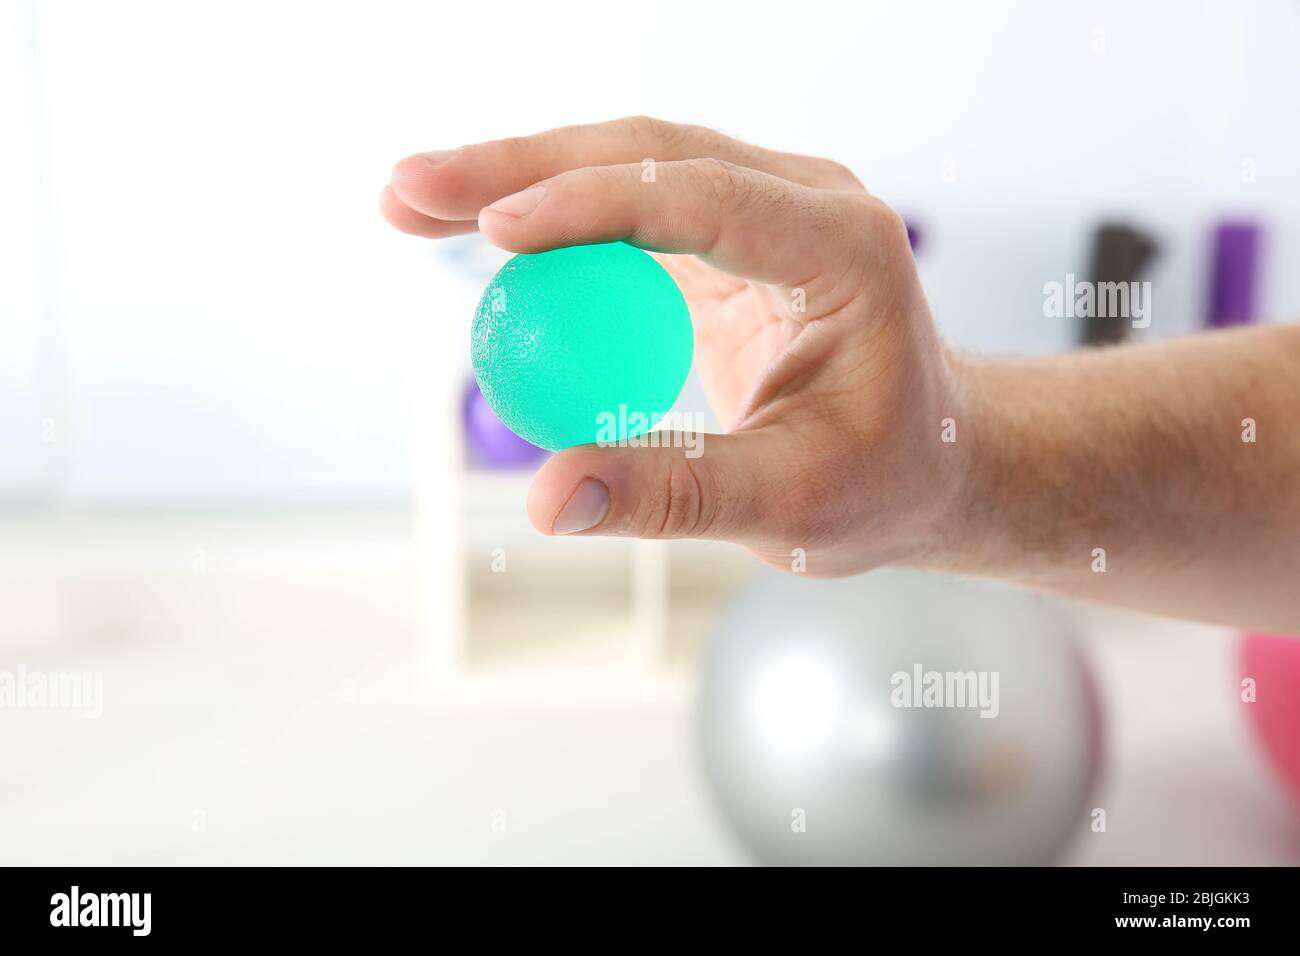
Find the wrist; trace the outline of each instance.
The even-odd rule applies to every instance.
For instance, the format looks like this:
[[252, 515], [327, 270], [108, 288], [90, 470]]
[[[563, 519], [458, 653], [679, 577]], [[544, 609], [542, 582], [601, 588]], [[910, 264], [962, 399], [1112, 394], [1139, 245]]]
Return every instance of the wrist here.
[[929, 523], [929, 540], [923, 543], [920, 566], [936, 570], [978, 573], [1003, 562], [1008, 546], [1004, 524], [1011, 490], [1007, 473], [1007, 445], [1013, 442], [1014, 422], [1005, 412], [1015, 402], [1013, 383], [1002, 363], [949, 351], [945, 356], [947, 386], [940, 412], [939, 441], [941, 485]]

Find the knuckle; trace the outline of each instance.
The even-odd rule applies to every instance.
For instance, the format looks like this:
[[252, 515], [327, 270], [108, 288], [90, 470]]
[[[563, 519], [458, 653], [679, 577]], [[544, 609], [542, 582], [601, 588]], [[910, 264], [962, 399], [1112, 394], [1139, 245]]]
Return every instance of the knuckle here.
[[621, 122], [638, 142], [650, 147], [664, 148], [677, 142], [684, 134], [684, 130], [679, 124], [645, 115], [638, 115], [624, 118]]
[[710, 197], [725, 209], [739, 205], [747, 199], [751, 188], [749, 179], [739, 167], [726, 161], [714, 158], [704, 158], [689, 161], [691, 168]]
[[907, 243], [907, 224], [901, 215], [891, 207], [882, 202], [878, 201], [874, 221], [879, 234], [901, 241], [905, 246]]
[[908, 247], [907, 226], [901, 215], [883, 202], [864, 193], [845, 193], [838, 198], [847, 230], [852, 240], [876, 248]]
[[836, 204], [843, 210], [846, 217], [859, 229], [872, 227], [880, 214], [878, 208], [881, 204], [875, 199], [865, 194], [851, 193], [836, 193], [835, 198]]
[[820, 232], [832, 240], [833, 247], [849, 262], [857, 263], [870, 248], [873, 229], [870, 219], [873, 213], [860, 195], [846, 193], [819, 193], [815, 217]]
[[674, 458], [669, 464], [663, 536], [678, 537], [686, 536], [698, 522], [701, 511], [702, 493], [697, 477], [689, 466]]
[[865, 207], [865, 221], [875, 236], [885, 238], [901, 238], [906, 241], [907, 226], [902, 216], [891, 207], [879, 200], [873, 198]]
[[651, 528], [649, 536], [667, 538], [700, 537], [708, 533], [716, 519], [718, 497], [709, 472], [688, 458], [673, 456], [667, 461], [663, 484], [664, 489], [657, 509], [659, 525], [657, 529]]

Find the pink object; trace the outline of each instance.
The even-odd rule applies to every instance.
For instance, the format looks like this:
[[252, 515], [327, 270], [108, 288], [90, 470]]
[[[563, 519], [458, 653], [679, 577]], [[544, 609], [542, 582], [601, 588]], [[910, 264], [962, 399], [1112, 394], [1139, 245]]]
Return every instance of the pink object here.
[[1300, 799], [1300, 637], [1257, 634], [1243, 635], [1240, 656], [1242, 678], [1252, 678], [1255, 682], [1255, 702], [1242, 704], [1248, 709], [1257, 736], [1274, 765], [1296, 796]]

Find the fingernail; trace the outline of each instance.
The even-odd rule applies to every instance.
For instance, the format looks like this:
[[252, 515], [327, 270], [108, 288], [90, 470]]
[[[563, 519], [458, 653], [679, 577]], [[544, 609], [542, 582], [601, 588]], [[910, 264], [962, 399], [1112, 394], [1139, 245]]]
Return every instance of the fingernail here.
[[510, 195], [498, 200], [487, 208], [493, 211], [501, 213], [517, 218], [521, 218], [532, 212], [544, 198], [546, 191], [545, 186], [534, 186], [520, 192]]
[[555, 520], [552, 533], [559, 535], [569, 534], [590, 529], [603, 520], [608, 510], [609, 502], [609, 493], [607, 487], [601, 482], [592, 478], [585, 478]]
[[434, 166], [444, 163], [456, 154], [457, 150], [440, 150], [416, 154], [417, 157]]

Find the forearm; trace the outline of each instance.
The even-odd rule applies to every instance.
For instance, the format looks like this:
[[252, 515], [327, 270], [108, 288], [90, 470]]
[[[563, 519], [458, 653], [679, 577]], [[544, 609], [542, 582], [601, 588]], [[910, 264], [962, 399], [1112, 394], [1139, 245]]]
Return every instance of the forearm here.
[[1047, 359], [957, 361], [961, 416], [957, 424], [965, 475], [939, 553], [925, 563], [956, 571], [1005, 578], [1087, 599], [1180, 616], [1265, 629], [1300, 632], [1300, 326], [1273, 326], [1145, 346], [1114, 348]]

